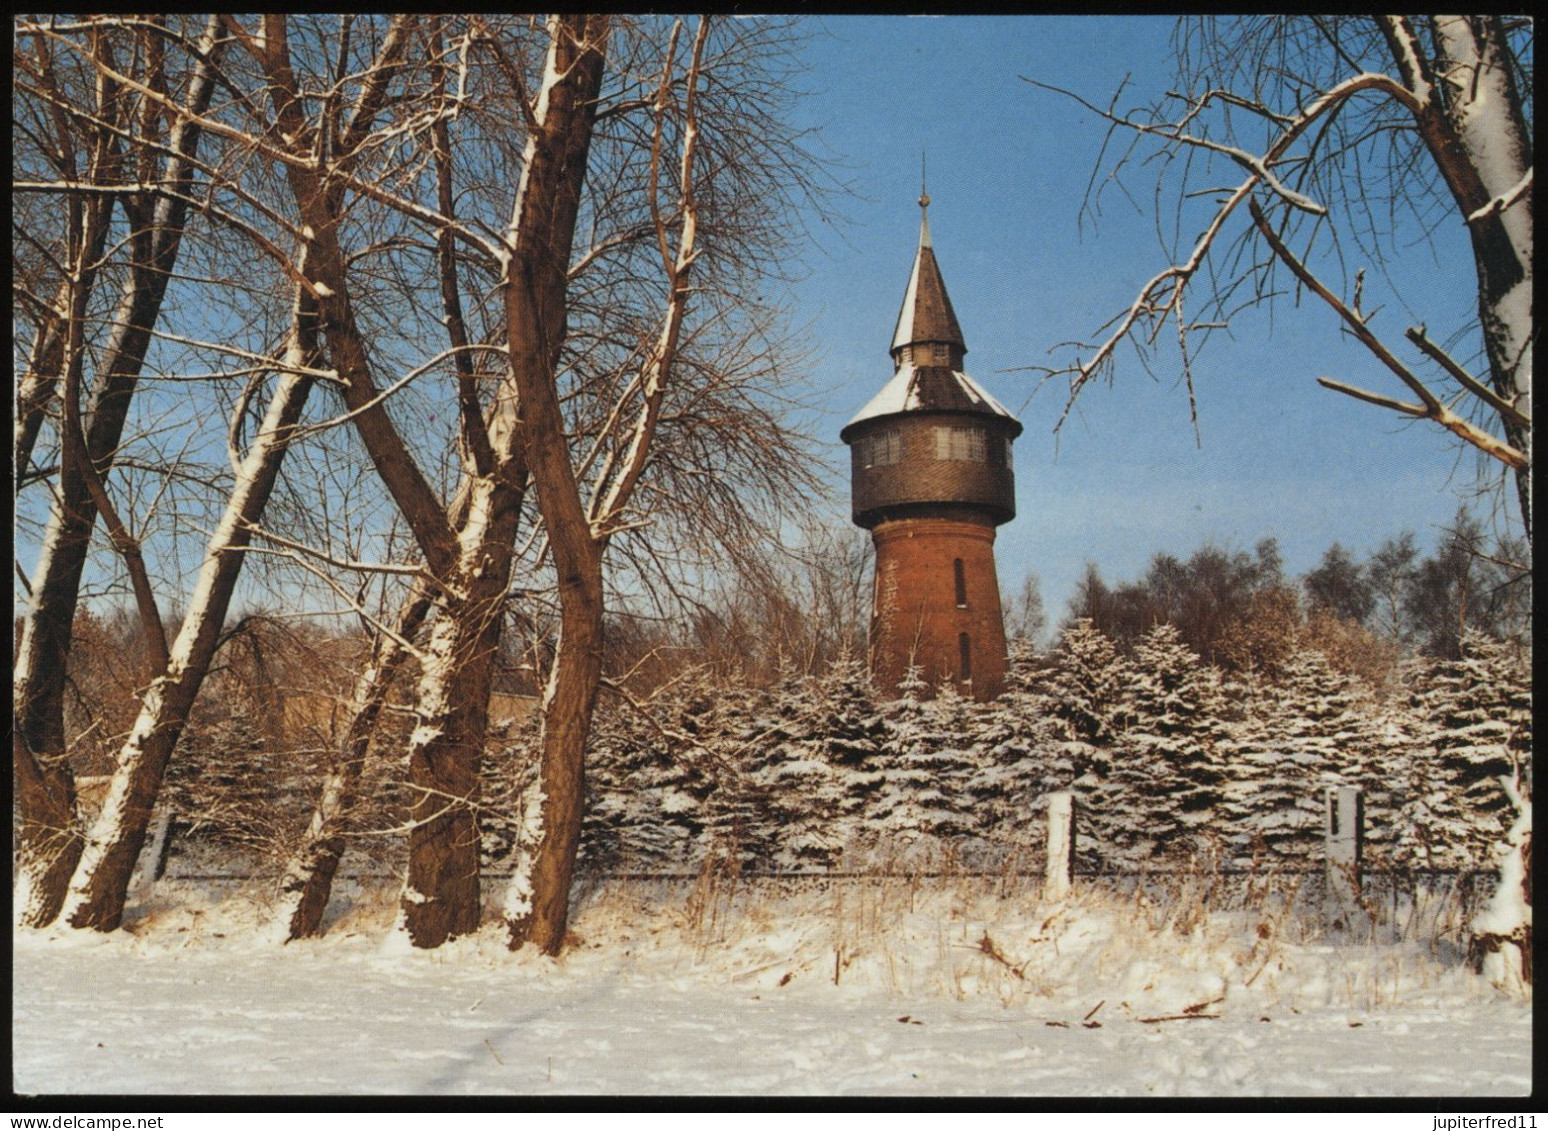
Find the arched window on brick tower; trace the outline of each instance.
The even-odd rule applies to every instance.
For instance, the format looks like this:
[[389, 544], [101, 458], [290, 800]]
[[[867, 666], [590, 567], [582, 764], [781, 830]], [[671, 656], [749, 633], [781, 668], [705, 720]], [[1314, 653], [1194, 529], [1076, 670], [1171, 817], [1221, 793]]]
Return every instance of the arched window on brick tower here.
[[1016, 515], [1011, 443], [1022, 430], [1020, 423], [962, 369], [967, 348], [936, 262], [926, 212], [917, 252], [890, 348], [895, 374], [839, 434], [851, 448], [853, 521], [871, 531], [876, 555], [870, 646], [872, 677], [883, 690], [895, 690], [911, 664], [918, 662], [931, 685], [950, 679], [981, 700], [1000, 692], [1006, 665], [1006, 645], [993, 549], [996, 528]]

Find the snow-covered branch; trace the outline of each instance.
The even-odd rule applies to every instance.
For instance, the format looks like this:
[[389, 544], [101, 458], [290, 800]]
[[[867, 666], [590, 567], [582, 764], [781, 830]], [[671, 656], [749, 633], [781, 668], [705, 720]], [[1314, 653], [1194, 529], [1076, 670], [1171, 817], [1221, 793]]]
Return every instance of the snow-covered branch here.
[[1257, 203], [1254, 199], [1249, 206], [1256, 227], [1275, 254], [1296, 276], [1299, 281], [1337, 312], [1349, 331], [1411, 390], [1419, 397], [1421, 404], [1415, 405], [1393, 400], [1326, 378], [1317, 379], [1324, 387], [1403, 414], [1436, 422], [1472, 446], [1512, 468], [1528, 466], [1525, 453], [1478, 427], [1445, 404], [1407, 367], [1394, 356], [1369, 328], [1367, 321], [1345, 304], [1290, 251], [1272, 230]]
[[1533, 168], [1529, 167], [1526, 173], [1518, 182], [1505, 192], [1494, 198], [1486, 204], [1468, 215], [1466, 219], [1470, 225], [1498, 215], [1522, 200], [1531, 189], [1533, 184]]
[[[1113, 327], [1097, 346], [1090, 360], [1045, 372], [1044, 381], [1068, 376], [1069, 392], [1054, 433], [1062, 428], [1081, 391], [1092, 380], [1110, 369], [1119, 346], [1142, 331], [1151, 343], [1169, 321], [1177, 324], [1186, 359], [1188, 335], [1194, 330], [1182, 317], [1183, 294], [1207, 261], [1231, 214], [1262, 185], [1295, 207], [1321, 215], [1325, 209], [1283, 185], [1272, 172], [1298, 140], [1317, 123], [1337, 113], [1352, 97], [1371, 90], [1411, 107], [1413, 94], [1388, 75], [1365, 71], [1330, 87], [1294, 116], [1275, 115], [1260, 105], [1236, 99], [1236, 105], [1258, 106], [1258, 112], [1280, 126], [1276, 139], [1259, 155], [1186, 133], [1183, 126], [1197, 110], [1191, 107], [1180, 123], [1160, 125], [1138, 121], [1096, 106], [1075, 94], [1025, 77], [1027, 83], [1068, 97], [1118, 128], [1159, 136], [1171, 144], [1195, 146], [1224, 153], [1250, 170], [1251, 175], [1231, 190], [1196, 239], [1187, 257], [1156, 274], [1140, 290], [1131, 305], [1108, 324]], [[1185, 373], [1191, 397], [1194, 390], [1185, 361]]]

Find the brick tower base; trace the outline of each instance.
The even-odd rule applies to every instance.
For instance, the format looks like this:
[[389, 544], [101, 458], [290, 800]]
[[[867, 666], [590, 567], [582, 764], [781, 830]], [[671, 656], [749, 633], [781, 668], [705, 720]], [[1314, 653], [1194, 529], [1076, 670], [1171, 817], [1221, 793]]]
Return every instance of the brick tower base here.
[[895, 692], [911, 663], [918, 665], [932, 688], [949, 679], [965, 694], [984, 701], [1000, 694], [1006, 669], [1006, 642], [993, 550], [996, 532], [992, 523], [939, 518], [904, 518], [878, 523], [872, 531], [876, 554], [875, 585], [870, 635], [871, 670], [874, 682], [884, 692]]

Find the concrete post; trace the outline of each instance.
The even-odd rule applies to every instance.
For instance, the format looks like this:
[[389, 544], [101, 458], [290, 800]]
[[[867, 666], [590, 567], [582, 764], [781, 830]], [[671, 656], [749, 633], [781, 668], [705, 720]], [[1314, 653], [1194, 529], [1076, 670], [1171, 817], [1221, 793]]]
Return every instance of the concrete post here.
[[1352, 908], [1359, 898], [1363, 845], [1363, 792], [1355, 787], [1340, 786], [1327, 788], [1326, 795], [1325, 853], [1329, 890], [1343, 905]]
[[1075, 849], [1074, 800], [1072, 792], [1061, 792], [1049, 795], [1047, 815], [1048, 826], [1047, 854], [1043, 898], [1051, 901], [1065, 899], [1071, 891], [1071, 878]]
[[132, 899], [144, 899], [159, 876], [171, 824], [172, 814], [170, 807], [163, 806], [153, 816], [148, 836], [140, 854], [130, 885], [129, 894]]

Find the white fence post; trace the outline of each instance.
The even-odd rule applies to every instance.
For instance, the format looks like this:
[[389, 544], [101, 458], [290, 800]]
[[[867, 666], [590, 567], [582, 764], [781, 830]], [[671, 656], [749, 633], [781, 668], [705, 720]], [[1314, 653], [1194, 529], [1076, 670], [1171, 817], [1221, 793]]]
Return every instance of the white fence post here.
[[1363, 792], [1355, 787], [1337, 786], [1326, 789], [1325, 855], [1329, 890], [1345, 907], [1354, 908], [1360, 895], [1363, 842]]
[[156, 879], [166, 847], [172, 816], [171, 808], [163, 805], [154, 814], [146, 842], [142, 848], [130, 885], [129, 894], [132, 899], [143, 899], [148, 895]]
[[1072, 792], [1061, 792], [1049, 795], [1047, 812], [1048, 830], [1044, 899], [1052, 901], [1065, 899], [1071, 891], [1071, 875], [1075, 849], [1074, 800]]

